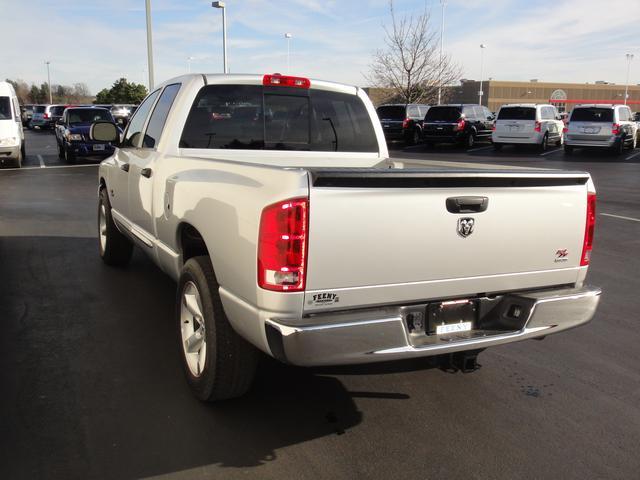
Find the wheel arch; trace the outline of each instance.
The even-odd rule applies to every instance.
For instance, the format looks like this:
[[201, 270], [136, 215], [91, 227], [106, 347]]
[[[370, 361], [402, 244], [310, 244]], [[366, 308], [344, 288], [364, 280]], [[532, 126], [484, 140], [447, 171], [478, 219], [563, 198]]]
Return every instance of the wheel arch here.
[[205, 255], [211, 258], [210, 253], [203, 236], [197, 228], [188, 222], [182, 222], [178, 225], [176, 237], [178, 249], [181, 256], [183, 265], [191, 258], [196, 256]]

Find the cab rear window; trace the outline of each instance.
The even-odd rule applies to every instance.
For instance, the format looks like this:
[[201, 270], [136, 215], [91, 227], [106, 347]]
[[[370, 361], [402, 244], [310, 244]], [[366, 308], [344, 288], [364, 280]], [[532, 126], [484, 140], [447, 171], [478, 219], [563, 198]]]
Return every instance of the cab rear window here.
[[446, 121], [453, 122], [458, 121], [461, 116], [461, 112], [460, 108], [456, 107], [448, 107], [432, 106], [428, 111], [425, 117], [425, 121]]
[[613, 123], [613, 109], [607, 108], [608, 109], [595, 107], [593, 108], [575, 108], [572, 113], [570, 120], [570, 122], [598, 122]]
[[210, 85], [202, 88], [195, 100], [187, 119], [180, 141], [180, 148], [279, 150], [359, 152], [378, 152], [378, 146], [372, 122], [362, 100], [354, 95], [310, 89], [301, 91], [287, 88], [273, 88], [254, 85]]
[[506, 108], [501, 108], [498, 115], [498, 120], [536, 120], [536, 108], [520, 107], [508, 107]]

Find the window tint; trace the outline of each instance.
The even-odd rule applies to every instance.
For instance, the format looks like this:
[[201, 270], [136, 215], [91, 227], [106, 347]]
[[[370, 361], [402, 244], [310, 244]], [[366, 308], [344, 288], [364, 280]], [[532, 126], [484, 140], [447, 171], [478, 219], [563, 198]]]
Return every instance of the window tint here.
[[168, 113], [177, 94], [180, 88], [181, 84], [173, 84], [167, 86], [162, 92], [151, 116], [144, 136], [143, 143], [143, 148], [154, 148], [161, 136]]
[[613, 109], [607, 108], [589, 107], [591, 108], [574, 108], [571, 115], [570, 122], [577, 122], [581, 121], [588, 122], [602, 122], [613, 123]]
[[131, 120], [128, 126], [122, 147], [137, 147], [139, 144], [140, 137], [145, 121], [154, 102], [160, 91], [161, 90], [156, 90], [148, 96], [142, 103]]
[[536, 120], [536, 109], [532, 107], [504, 107], [500, 109], [497, 120]]
[[70, 125], [77, 124], [87, 124], [99, 121], [106, 121], [113, 122], [113, 118], [108, 110], [101, 108], [77, 108], [64, 111], [68, 113], [68, 122]]
[[429, 109], [425, 117], [425, 121], [432, 121], [457, 122], [461, 115], [461, 111], [460, 107], [438, 106], [434, 106]]
[[377, 140], [370, 118], [362, 101], [354, 95], [317, 90], [292, 91], [274, 90], [260, 86], [242, 85], [210, 85], [201, 89], [190, 111], [180, 142], [181, 148], [214, 148], [368, 152], [378, 152]]
[[405, 116], [405, 108], [402, 106], [381, 106], [377, 108], [378, 117], [382, 120], [382, 119], [395, 120], [404, 120]]

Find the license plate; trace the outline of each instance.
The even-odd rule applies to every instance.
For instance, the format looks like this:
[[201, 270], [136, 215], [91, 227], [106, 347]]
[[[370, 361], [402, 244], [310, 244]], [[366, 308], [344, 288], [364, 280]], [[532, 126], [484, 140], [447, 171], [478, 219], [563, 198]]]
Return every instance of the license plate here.
[[391, 126], [388, 124], [383, 124], [383, 128], [388, 128]]
[[470, 331], [472, 328], [472, 322], [462, 322], [455, 324], [450, 324], [438, 325], [436, 328], [436, 334], [439, 335], [444, 334], [461, 332]]
[[93, 150], [96, 151], [104, 151], [105, 149], [105, 145], [103, 144], [95, 144], [97, 145], [93, 145]]
[[463, 332], [469, 331], [473, 329], [473, 325], [476, 319], [477, 310], [476, 301], [465, 299], [428, 304], [428, 325], [427, 332], [438, 335]]

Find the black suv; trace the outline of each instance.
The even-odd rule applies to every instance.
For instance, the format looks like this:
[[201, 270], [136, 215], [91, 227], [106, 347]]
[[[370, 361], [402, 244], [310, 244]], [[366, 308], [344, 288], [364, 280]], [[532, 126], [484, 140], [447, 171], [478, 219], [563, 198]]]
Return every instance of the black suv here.
[[422, 134], [422, 122], [426, 114], [430, 107], [424, 104], [389, 104], [380, 106], [376, 110], [382, 125], [386, 141], [401, 140], [410, 145], [414, 145], [420, 141]]
[[423, 140], [429, 145], [440, 143], [458, 143], [470, 148], [479, 140], [490, 140], [495, 116], [484, 106], [473, 104], [459, 104], [457, 105], [443, 105], [431, 107], [424, 118], [423, 125]]

